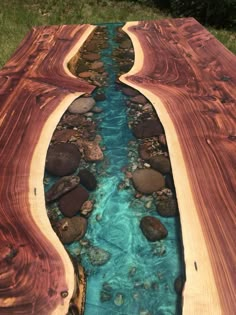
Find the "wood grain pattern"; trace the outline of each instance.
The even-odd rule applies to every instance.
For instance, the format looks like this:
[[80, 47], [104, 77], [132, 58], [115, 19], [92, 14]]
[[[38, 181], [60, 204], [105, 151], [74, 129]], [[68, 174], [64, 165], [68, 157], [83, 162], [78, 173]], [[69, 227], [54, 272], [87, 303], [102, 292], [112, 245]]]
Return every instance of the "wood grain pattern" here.
[[129, 73], [121, 77], [121, 81], [137, 89], [147, 97], [153, 104], [163, 124], [166, 133], [179, 205], [182, 229], [187, 278], [183, 295], [184, 300], [183, 313], [187, 315], [192, 314], [236, 314], [236, 255], [235, 250], [236, 179], [235, 175], [236, 157], [236, 112], [235, 101], [236, 91], [235, 87], [236, 79], [236, 57], [230, 52], [193, 18], [173, 19], [160, 21], [127, 23], [123, 29], [130, 37], [134, 45], [135, 53], [135, 64]]
[[94, 87], [75, 77], [68, 71], [66, 64], [96, 27], [88, 25], [55, 26], [34, 28], [26, 37], [19, 48], [6, 65], [0, 72], [0, 219], [0, 314], [38, 314], [42, 315], [55, 314], [66, 314], [74, 289], [74, 272], [72, 264], [62, 245], [53, 231], [46, 213], [44, 196], [43, 181], [46, 153], [53, 132], [61, 116], [72, 101], [77, 97], [85, 93], [91, 93]]

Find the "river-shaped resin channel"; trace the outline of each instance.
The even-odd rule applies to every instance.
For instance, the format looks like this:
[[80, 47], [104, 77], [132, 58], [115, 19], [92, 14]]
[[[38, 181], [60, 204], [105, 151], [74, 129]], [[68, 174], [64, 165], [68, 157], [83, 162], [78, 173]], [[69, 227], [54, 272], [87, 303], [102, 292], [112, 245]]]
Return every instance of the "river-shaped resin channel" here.
[[[86, 116], [89, 121], [94, 120], [97, 125], [97, 132], [101, 137], [104, 157], [103, 161], [87, 164], [82, 162], [75, 173], [77, 175], [80, 169], [88, 168], [96, 177], [97, 183], [97, 189], [90, 193], [89, 199], [95, 201], [94, 207], [88, 219], [88, 226], [85, 236], [80, 240], [65, 246], [72, 256], [85, 268], [87, 279], [86, 301], [84, 315], [106, 315], [110, 314], [135, 315], [156, 315], [181, 314], [181, 294], [176, 294], [174, 282], [180, 275], [184, 276], [183, 254], [179, 216], [167, 217], [160, 216], [156, 210], [155, 198], [151, 195], [139, 195], [126, 175], [143, 165], [149, 169], [150, 164], [140, 161], [138, 154], [138, 140], [134, 137], [130, 127], [132, 123], [132, 108], [128, 110], [127, 105], [130, 101], [130, 97], [124, 94], [116, 81], [121, 69], [125, 70], [127, 66], [118, 64], [115, 51], [120, 44], [115, 41], [120, 24], [107, 24], [103, 26], [105, 31], [104, 36], [106, 43], [100, 51], [100, 60], [104, 65], [104, 69], [107, 74], [105, 85], [98, 86], [92, 95], [95, 99], [98, 92], [105, 94], [105, 99], [96, 103], [103, 111]], [[140, 228], [140, 220], [145, 216], [151, 216], [159, 219], [164, 225], [168, 231], [167, 237], [159, 241], [151, 242], [145, 237]], [[45, 173], [45, 191], [47, 191], [58, 178]], [[123, 47], [127, 55], [131, 54], [127, 38], [123, 35]], [[89, 78], [88, 70], [80, 77]], [[50, 212], [57, 203], [47, 206]], [[64, 216], [59, 213], [55, 221]], [[143, 106], [137, 103], [140, 108]]]

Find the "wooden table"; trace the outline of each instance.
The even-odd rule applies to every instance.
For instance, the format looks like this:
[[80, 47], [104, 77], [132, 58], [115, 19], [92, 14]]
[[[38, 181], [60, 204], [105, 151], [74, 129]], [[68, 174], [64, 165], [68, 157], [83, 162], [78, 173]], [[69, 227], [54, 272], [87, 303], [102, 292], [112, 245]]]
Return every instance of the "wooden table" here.
[[[235, 105], [236, 57], [214, 38], [211, 34], [192, 18], [144, 22], [127, 22], [123, 29], [130, 37], [133, 43], [135, 52], [135, 64], [131, 71], [120, 78], [121, 81], [137, 89], [148, 98], [155, 108], [165, 129], [170, 155], [180, 212], [186, 269], [186, 282], [183, 294], [183, 313], [187, 315], [192, 314], [234, 314], [236, 310], [236, 264], [235, 241], [236, 185], [235, 169], [236, 165], [236, 109]], [[46, 152], [53, 132], [61, 116], [72, 101], [84, 93], [91, 93], [94, 87], [73, 76], [67, 68], [67, 64], [72, 57], [79, 58], [78, 50], [95, 29], [93, 25], [71, 25], [33, 28], [12, 57], [0, 72], [0, 261], [0, 313], [6, 315], [11, 314], [66, 314], [74, 288], [74, 272], [72, 264], [64, 248], [53, 231], [46, 213], [44, 195], [43, 180]]]

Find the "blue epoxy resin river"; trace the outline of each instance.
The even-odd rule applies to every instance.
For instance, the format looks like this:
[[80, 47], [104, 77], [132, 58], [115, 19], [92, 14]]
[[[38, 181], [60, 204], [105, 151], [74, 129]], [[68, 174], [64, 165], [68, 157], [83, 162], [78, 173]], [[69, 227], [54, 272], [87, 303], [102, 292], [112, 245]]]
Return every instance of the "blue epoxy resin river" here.
[[[92, 197], [96, 200], [96, 206], [90, 218], [86, 238], [94, 246], [102, 249], [109, 254], [108, 262], [100, 266], [92, 266], [81, 248], [82, 263], [88, 275], [87, 284], [85, 315], [160, 315], [179, 314], [180, 305], [173, 285], [176, 277], [182, 273], [181, 258], [180, 232], [178, 218], [160, 218], [168, 230], [168, 237], [164, 240], [152, 243], [147, 240], [142, 233], [139, 226], [140, 219], [147, 214], [147, 209], [140, 203], [134, 200], [134, 191], [133, 186], [126, 190], [118, 190], [119, 183], [125, 178], [122, 169], [132, 162], [128, 158], [129, 141], [135, 140], [128, 126], [125, 101], [127, 97], [114, 87], [118, 70], [116, 62], [111, 56], [113, 50], [117, 45], [114, 40], [118, 24], [110, 24], [106, 27], [108, 31], [108, 48], [101, 51], [102, 60], [109, 75], [108, 80], [108, 86], [104, 89], [107, 99], [98, 105], [104, 109], [100, 116], [99, 133], [103, 139], [103, 143], [106, 148], [104, 154], [107, 161], [106, 175], [101, 175], [98, 179], [99, 186]], [[159, 217], [155, 210], [149, 209], [148, 214]], [[73, 244], [69, 248], [73, 249]]]
[[[88, 219], [88, 224], [85, 237], [64, 247], [74, 256], [85, 269], [87, 280], [85, 315], [173, 315], [180, 314], [182, 309], [180, 295], [176, 294], [174, 282], [179, 276], [184, 275], [183, 253], [179, 217], [162, 217], [157, 213], [155, 201], [152, 195], [142, 195], [136, 198], [137, 191], [133, 188], [132, 181], [125, 175], [127, 168], [131, 174], [138, 166], [138, 141], [131, 132], [127, 109], [128, 97], [117, 86], [117, 79], [120, 69], [117, 60], [114, 56], [114, 52], [119, 45], [116, 40], [117, 28], [122, 24], [104, 24], [107, 34], [106, 43], [99, 52], [106, 71], [108, 75], [106, 85], [94, 90], [93, 97], [95, 97], [98, 89], [106, 95], [106, 99], [98, 102], [98, 106], [102, 108], [102, 112], [93, 114], [93, 118], [96, 122], [98, 127], [97, 132], [101, 137], [104, 157], [103, 161], [95, 163], [87, 163], [81, 160], [79, 168], [73, 175], [77, 175], [81, 169], [86, 168], [96, 175], [97, 187], [93, 192], [89, 191], [89, 200], [95, 200], [95, 206]], [[160, 241], [151, 242], [145, 237], [140, 228], [140, 220], [147, 215], [160, 219], [168, 231], [168, 236]], [[54, 228], [58, 220], [66, 220], [58, 209], [57, 202], [48, 205], [48, 214]], [[60, 178], [45, 173], [45, 192]], [[60, 125], [56, 135], [61, 137], [63, 130], [72, 133], [78, 131], [69, 130]], [[58, 139], [59, 143], [63, 138]]]

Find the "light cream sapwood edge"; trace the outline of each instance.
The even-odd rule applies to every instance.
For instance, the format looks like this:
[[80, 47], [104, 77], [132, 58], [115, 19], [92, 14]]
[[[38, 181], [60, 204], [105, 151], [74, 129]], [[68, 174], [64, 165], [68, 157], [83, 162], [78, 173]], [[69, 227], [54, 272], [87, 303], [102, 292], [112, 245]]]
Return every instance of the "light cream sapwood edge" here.
[[132, 41], [134, 47], [135, 57], [134, 65], [130, 71], [120, 77], [120, 81], [136, 89], [146, 97], [153, 105], [164, 127], [170, 156], [177, 197], [180, 215], [184, 250], [184, 256], [186, 272], [186, 281], [183, 293], [183, 314], [186, 315], [215, 315], [222, 314], [222, 311], [219, 296], [206, 244], [198, 215], [197, 206], [195, 205], [187, 171], [177, 133], [173, 124], [164, 105], [159, 97], [148, 90], [130, 82], [128, 76], [137, 74], [142, 68], [144, 60], [144, 54], [138, 38], [129, 28], [138, 24], [138, 22], [127, 22], [123, 28]]
[[[78, 97], [84, 94], [79, 92], [68, 95], [60, 102], [55, 110], [46, 121], [39, 138], [39, 140], [35, 147], [30, 167], [29, 184], [29, 195], [28, 195], [30, 206], [31, 214], [35, 222], [40, 229], [43, 235], [51, 242], [52, 246], [56, 249], [62, 260], [64, 265], [65, 275], [66, 282], [68, 286], [68, 296], [62, 300], [62, 303], [56, 307], [52, 314], [53, 315], [64, 315], [68, 312], [69, 304], [75, 288], [74, 271], [71, 261], [62, 244], [53, 230], [47, 215], [45, 204], [45, 199], [43, 181], [46, 157], [47, 150], [54, 131], [61, 117], [67, 109], [70, 104]], [[77, 52], [96, 27], [91, 25], [90, 25], [85, 32], [67, 55], [63, 64], [64, 69], [68, 75], [73, 76], [69, 71], [67, 67], [67, 63]]]

